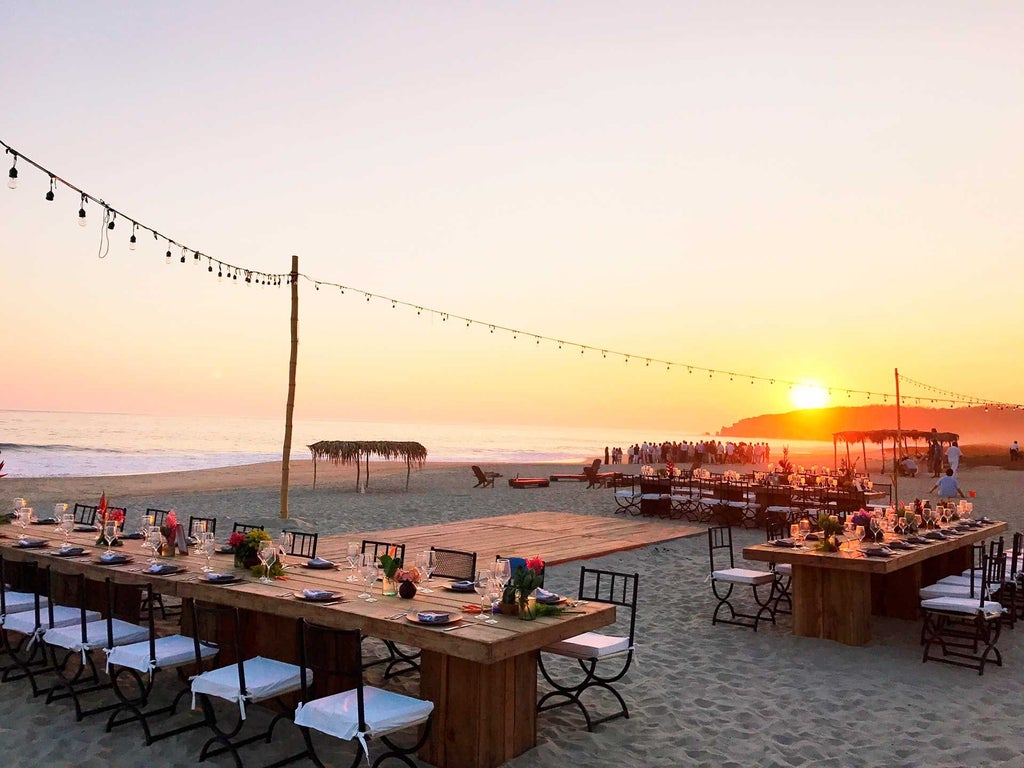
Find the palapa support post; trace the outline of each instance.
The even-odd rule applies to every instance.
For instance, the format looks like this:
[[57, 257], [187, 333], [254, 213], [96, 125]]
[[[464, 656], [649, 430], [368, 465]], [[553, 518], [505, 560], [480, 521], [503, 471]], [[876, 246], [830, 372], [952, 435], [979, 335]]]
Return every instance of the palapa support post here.
[[[900, 386], [898, 368], [894, 368], [896, 403], [896, 410], [897, 430], [896, 439], [897, 445], [901, 440], [902, 435], [901, 420], [901, 409]], [[894, 452], [893, 461], [893, 499], [898, 506], [899, 500], [898, 484], [899, 468], [899, 459], [896, 451]]]
[[293, 418], [295, 396], [298, 338], [298, 256], [293, 254], [290, 274], [291, 296], [290, 333], [291, 338], [288, 387], [285, 422], [285, 428], [282, 463], [282, 476], [280, 496], [280, 519], [288, 519], [288, 498]]

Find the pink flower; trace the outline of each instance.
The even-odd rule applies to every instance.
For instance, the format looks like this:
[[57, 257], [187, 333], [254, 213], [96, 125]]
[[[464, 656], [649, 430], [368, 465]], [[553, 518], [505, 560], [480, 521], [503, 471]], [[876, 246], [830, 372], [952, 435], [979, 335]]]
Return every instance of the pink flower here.
[[175, 527], [178, 523], [175, 511], [174, 510], [170, 510], [167, 515], [165, 521], [165, 525], [171, 528]]

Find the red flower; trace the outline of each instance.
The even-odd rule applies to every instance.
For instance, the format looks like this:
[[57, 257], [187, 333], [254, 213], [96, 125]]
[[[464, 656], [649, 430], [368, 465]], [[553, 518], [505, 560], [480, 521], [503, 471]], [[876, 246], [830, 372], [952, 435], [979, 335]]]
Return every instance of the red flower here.
[[544, 563], [542, 559], [538, 556], [539, 557], [528, 558], [526, 561], [526, 567], [530, 570], [538, 572], [544, 569]]
[[165, 521], [165, 525], [170, 528], [174, 528], [178, 523], [175, 511], [174, 510], [170, 510], [167, 515]]
[[228, 543], [233, 548], [237, 547], [242, 544], [245, 538], [245, 536], [242, 532], [234, 531], [229, 538]]

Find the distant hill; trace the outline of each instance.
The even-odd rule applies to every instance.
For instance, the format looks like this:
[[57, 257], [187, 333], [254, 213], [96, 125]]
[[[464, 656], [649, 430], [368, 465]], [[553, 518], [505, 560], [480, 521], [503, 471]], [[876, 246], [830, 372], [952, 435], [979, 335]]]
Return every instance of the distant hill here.
[[[896, 429], [896, 410], [894, 405], [871, 405], [871, 406], [807, 409], [778, 414], [767, 414], [742, 419], [730, 426], [724, 426], [718, 433], [722, 436], [742, 436], [781, 439], [830, 441], [834, 432], [855, 430]], [[1009, 444], [1014, 439], [1024, 442], [1024, 410], [990, 408], [988, 412], [981, 408], [944, 408], [902, 407], [901, 412], [902, 429], [936, 430], [960, 433], [961, 440], [970, 443], [988, 442]]]

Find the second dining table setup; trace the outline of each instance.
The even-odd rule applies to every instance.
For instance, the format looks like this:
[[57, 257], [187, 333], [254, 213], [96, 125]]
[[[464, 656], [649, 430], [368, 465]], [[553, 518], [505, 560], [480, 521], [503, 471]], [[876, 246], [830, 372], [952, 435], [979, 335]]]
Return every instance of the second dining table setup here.
[[[792, 566], [791, 591], [794, 635], [831, 639], [849, 645], [864, 645], [871, 641], [871, 615], [918, 620], [921, 588], [949, 575], [957, 575], [970, 566], [973, 545], [1007, 530], [1007, 523], [984, 518], [970, 519], [970, 504], [956, 507], [923, 510], [923, 514], [887, 512], [850, 516], [835, 536], [812, 532], [806, 523], [793, 525], [788, 536], [743, 548], [744, 559]], [[819, 539], [830, 539], [828, 546]]]
[[[206, 540], [201, 551], [169, 557], [146, 556], [145, 541], [129, 541], [118, 547], [97, 546], [97, 533], [69, 530], [62, 525], [32, 527], [32, 537], [3, 536], [0, 541], [3, 557], [8, 562], [34, 562], [55, 572], [102, 582], [108, 577], [120, 585], [147, 587], [162, 595], [243, 609], [255, 631], [245, 632], [246, 653], [295, 662], [294, 623], [303, 618], [325, 627], [360, 630], [364, 635], [419, 649], [420, 697], [434, 703], [433, 723], [419, 757], [436, 766], [494, 767], [536, 746], [537, 659], [540, 648], [615, 622], [615, 606], [591, 601], [561, 601], [561, 610], [530, 621], [478, 609], [481, 603], [476, 590], [457, 589], [452, 580], [422, 580], [414, 594], [407, 598], [383, 590], [374, 569], [368, 580], [352, 580], [355, 568], [323, 558], [289, 557], [281, 577], [262, 582], [249, 568], [237, 567], [227, 552]], [[182, 621], [182, 633], [189, 633], [188, 619]]]

